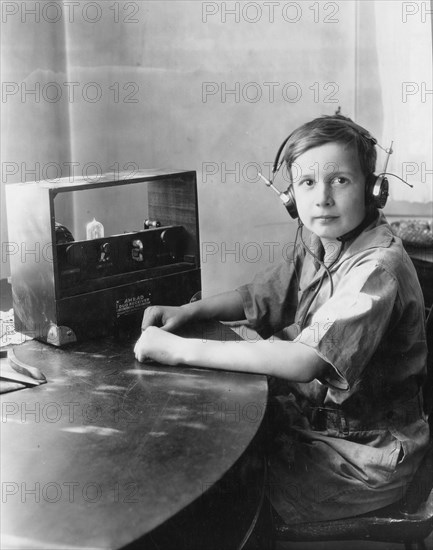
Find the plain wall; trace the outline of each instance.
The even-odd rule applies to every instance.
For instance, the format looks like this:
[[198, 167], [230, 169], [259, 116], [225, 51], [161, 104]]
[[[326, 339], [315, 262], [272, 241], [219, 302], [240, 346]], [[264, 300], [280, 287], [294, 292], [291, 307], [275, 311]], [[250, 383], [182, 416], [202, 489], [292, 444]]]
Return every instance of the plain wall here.
[[[79, 163], [74, 169], [78, 174], [91, 163], [105, 171], [129, 166], [197, 169], [204, 292], [208, 294], [229, 288], [251, 278], [254, 272], [282, 255], [286, 243], [293, 241], [295, 223], [291, 221], [278, 199], [257, 177], [257, 165], [268, 177], [270, 164], [280, 143], [289, 132], [302, 122], [316, 115], [333, 113], [340, 104], [347, 114], [352, 114], [354, 103], [354, 3], [341, 4], [337, 18], [331, 12], [315, 13], [304, 6], [287, 12], [262, 10], [259, 20], [253, 6], [245, 13], [223, 14], [220, 2], [145, 2], [120, 4], [118, 22], [109, 4], [100, 2], [103, 17], [95, 23], [87, 23], [79, 13], [73, 22], [63, 20], [52, 24], [29, 17], [25, 23], [9, 16], [4, 37], [7, 80], [25, 84], [29, 89], [37, 83], [57, 82], [64, 92], [60, 101], [35, 103], [29, 95], [24, 102], [12, 95], [5, 106], [7, 143], [3, 150], [3, 159], [20, 165], [19, 173], [7, 176], [7, 182], [35, 179], [27, 168], [37, 162], [42, 168], [49, 163], [57, 163], [65, 168], [63, 175], [69, 175], [67, 162]], [[90, 86], [93, 81], [103, 91], [99, 101], [90, 101], [98, 88]], [[69, 82], [69, 92], [75, 92], [72, 103], [67, 96], [64, 82]], [[8, 274], [7, 262], [2, 262], [2, 278]], [[22, 161], [28, 170], [23, 174]], [[325, 23], [326, 18], [337, 21]]]

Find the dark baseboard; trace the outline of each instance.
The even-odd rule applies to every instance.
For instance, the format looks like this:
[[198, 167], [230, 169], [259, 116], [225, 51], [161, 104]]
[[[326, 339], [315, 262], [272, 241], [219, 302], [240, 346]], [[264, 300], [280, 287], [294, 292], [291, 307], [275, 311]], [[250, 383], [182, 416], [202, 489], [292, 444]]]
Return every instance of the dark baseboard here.
[[0, 307], [1, 311], [9, 311], [12, 307], [12, 291], [11, 286], [7, 279], [0, 279]]

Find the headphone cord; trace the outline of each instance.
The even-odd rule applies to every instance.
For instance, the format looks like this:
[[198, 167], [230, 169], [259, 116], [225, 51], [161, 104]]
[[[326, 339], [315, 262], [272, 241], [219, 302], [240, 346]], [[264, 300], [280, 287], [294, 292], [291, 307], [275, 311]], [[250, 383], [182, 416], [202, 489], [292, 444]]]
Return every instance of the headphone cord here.
[[303, 229], [303, 225], [302, 221], [298, 218], [298, 227], [300, 239], [305, 251], [311, 255], [324, 269], [329, 279], [330, 283], [330, 294], [329, 298], [333, 297], [334, 288], [332, 276], [330, 272], [330, 269], [335, 263], [339, 258], [342, 248], [342, 246], [338, 255], [333, 261], [331, 265], [327, 267], [324, 262], [319, 259], [309, 248], [306, 244], [303, 238], [302, 229]]
[[300, 291], [300, 280], [298, 274], [295, 256], [297, 252], [297, 248], [298, 238], [302, 229], [302, 224], [298, 223], [298, 226], [296, 231], [294, 244], [292, 252], [292, 262], [296, 279], [297, 284], [298, 292]]
[[415, 187], [411, 184], [410, 184], [402, 178], [395, 174], [387, 172], [382, 172], [376, 177], [379, 177], [387, 175], [392, 176], [400, 180], [410, 187], [412, 188]]

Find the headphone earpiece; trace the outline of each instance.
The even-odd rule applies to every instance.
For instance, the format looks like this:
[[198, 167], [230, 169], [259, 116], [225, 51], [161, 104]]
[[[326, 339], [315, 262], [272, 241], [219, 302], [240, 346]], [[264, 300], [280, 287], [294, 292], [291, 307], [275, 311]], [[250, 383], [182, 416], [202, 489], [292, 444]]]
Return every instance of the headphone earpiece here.
[[385, 175], [379, 175], [371, 174], [367, 177], [366, 184], [365, 192], [366, 200], [366, 204], [371, 205], [378, 209], [382, 209], [386, 204], [389, 193], [389, 185], [388, 180]]
[[295, 219], [299, 217], [297, 209], [296, 202], [294, 194], [293, 185], [290, 185], [285, 194], [288, 199], [285, 203], [284, 205], [287, 211], [292, 218]]

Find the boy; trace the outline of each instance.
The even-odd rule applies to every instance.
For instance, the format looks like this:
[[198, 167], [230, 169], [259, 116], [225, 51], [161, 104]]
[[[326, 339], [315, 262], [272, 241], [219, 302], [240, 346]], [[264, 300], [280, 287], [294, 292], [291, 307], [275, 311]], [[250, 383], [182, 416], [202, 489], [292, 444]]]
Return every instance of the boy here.
[[[398, 238], [394, 237], [383, 215], [379, 215], [370, 191], [376, 160], [375, 141], [365, 130], [346, 118], [337, 115], [315, 119], [295, 130], [287, 140], [284, 158], [292, 181], [291, 189], [302, 236], [302, 224], [312, 232], [311, 241], [300, 250], [295, 249], [293, 259], [256, 277], [252, 283], [221, 295], [179, 307], [150, 307], [145, 312], [142, 326], [143, 332], [135, 347], [136, 358], [141, 361], [150, 359], [173, 365], [187, 365], [265, 374], [271, 377], [271, 388], [279, 386], [272, 399], [279, 406], [273, 425], [273, 444], [269, 452], [269, 495], [273, 506], [286, 522], [332, 519], [359, 514], [382, 507], [399, 499], [421, 460], [429, 438], [428, 424], [422, 410], [421, 387], [425, 374], [426, 351], [423, 299], [415, 271]], [[185, 323], [205, 319], [232, 321], [247, 319], [264, 339], [256, 342], [214, 342], [183, 339], [171, 333]]]

